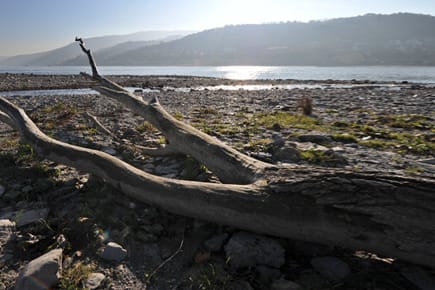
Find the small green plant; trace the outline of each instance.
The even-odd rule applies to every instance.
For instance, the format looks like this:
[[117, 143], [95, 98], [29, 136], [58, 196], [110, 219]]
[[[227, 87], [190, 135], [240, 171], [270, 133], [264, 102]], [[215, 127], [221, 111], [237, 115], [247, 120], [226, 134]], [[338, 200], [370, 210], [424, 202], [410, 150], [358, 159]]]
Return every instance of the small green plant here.
[[38, 162], [32, 166], [33, 173], [37, 176], [44, 177], [51, 177], [55, 178], [59, 177], [61, 173], [60, 169], [56, 168], [53, 168], [43, 163], [39, 162]]
[[89, 127], [91, 128], [87, 128], [86, 132], [88, 135], [92, 135], [93, 136], [97, 134], [97, 129], [95, 128]]
[[266, 147], [272, 143], [272, 140], [268, 138], [264, 138], [260, 139], [253, 139], [249, 141], [248, 145], [250, 150], [251, 150], [256, 152], [268, 150], [267, 149]]
[[35, 121], [43, 128], [48, 130], [52, 130], [63, 124], [79, 113], [78, 109], [72, 105], [61, 102], [51, 105], [46, 106], [39, 111], [39, 110], [32, 112], [30, 116]]
[[211, 135], [215, 135], [219, 134], [224, 135], [233, 135], [237, 134], [241, 132], [243, 126], [238, 126], [224, 123], [219, 120], [207, 121], [206, 121], [202, 119], [196, 119], [194, 123], [192, 123], [193, 126], [207, 134]]
[[82, 261], [77, 262], [69, 268], [64, 271], [62, 276], [60, 280], [60, 288], [67, 290], [82, 290], [86, 289], [83, 284], [96, 267], [91, 264], [84, 264]]
[[64, 115], [73, 115], [77, 113], [78, 112], [76, 108], [69, 104], [63, 103], [64, 102], [60, 102], [58, 103], [53, 105], [47, 106], [43, 109], [43, 112], [49, 114], [56, 113], [60, 113]]
[[201, 121], [199, 122], [191, 124], [198, 129], [204, 132], [205, 133], [210, 135], [214, 133], [214, 128], [208, 124], [208, 123], [204, 121]]
[[231, 276], [219, 265], [215, 265], [210, 263], [210, 264], [201, 265], [199, 270], [197, 274], [189, 277], [188, 278], [191, 289], [210, 290], [215, 290], [226, 289], [232, 280]]
[[342, 133], [332, 134], [332, 139], [335, 141], [345, 143], [357, 143], [358, 141], [357, 139], [354, 135], [345, 133], [343, 135]]
[[277, 111], [272, 113], [262, 113], [254, 115], [254, 119], [257, 124], [264, 126], [268, 128], [273, 128], [274, 126], [278, 126], [282, 128], [290, 127], [303, 129], [314, 130], [319, 129], [321, 126], [320, 122], [316, 119], [308, 116], [281, 111]]
[[144, 122], [136, 127], [136, 130], [141, 133], [146, 132], [153, 132], [157, 131], [155, 127], [149, 122], [148, 121], [144, 121]]
[[379, 139], [370, 139], [372, 140], [368, 140], [360, 141], [359, 144], [365, 145], [365, 146], [378, 149], [383, 149], [392, 147], [396, 144], [394, 142], [381, 140]]
[[206, 166], [200, 163], [196, 160], [190, 156], [185, 159], [183, 167], [184, 168], [182, 172], [181, 177], [184, 179], [190, 180], [194, 179], [200, 174], [204, 172], [208, 172]]
[[310, 150], [301, 151], [301, 157], [307, 161], [311, 163], [315, 163], [317, 164], [329, 162], [334, 161], [335, 159], [333, 155], [321, 150], [310, 149]]
[[416, 174], [423, 173], [424, 171], [424, 169], [420, 167], [415, 166], [411, 166], [406, 168], [405, 169], [404, 171], [409, 174]]
[[166, 144], [167, 144], [167, 141], [165, 137], [164, 136], [160, 136], [158, 140], [158, 144], [163, 144], [161, 145]]
[[424, 115], [416, 114], [401, 114], [397, 115], [393, 115], [381, 116], [377, 118], [378, 121], [388, 126], [396, 128], [411, 129], [429, 129], [434, 128], [433, 121], [430, 117]]
[[35, 154], [33, 149], [30, 145], [26, 144], [20, 144], [18, 147], [17, 153], [17, 157], [16, 159], [18, 163], [25, 162], [29, 162], [34, 160], [35, 156]]
[[15, 148], [19, 146], [19, 140], [20, 139], [11, 137], [1, 141], [3, 142], [0, 143], [1, 144], [1, 148], [4, 149], [6, 149]]
[[173, 112], [173, 117], [176, 119], [180, 121], [182, 121], [184, 118], [183, 114], [179, 112], [175, 112], [174, 114]]
[[359, 141], [359, 144], [378, 149], [392, 149], [399, 153], [403, 154], [408, 153], [412, 153], [421, 155], [434, 153], [435, 149], [435, 143], [431, 139], [427, 140], [426, 135], [422, 134], [420, 135], [416, 135], [408, 133], [393, 132], [379, 131], [376, 135], [377, 138], [368, 140]]

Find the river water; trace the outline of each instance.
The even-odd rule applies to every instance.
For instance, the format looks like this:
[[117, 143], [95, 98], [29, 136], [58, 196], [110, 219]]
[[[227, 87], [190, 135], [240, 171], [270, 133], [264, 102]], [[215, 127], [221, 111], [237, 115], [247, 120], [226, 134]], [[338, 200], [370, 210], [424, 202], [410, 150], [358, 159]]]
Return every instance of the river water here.
[[[100, 66], [100, 72], [104, 75], [180, 75], [195, 76], [214, 77], [234, 79], [288, 79], [311, 80], [325, 80], [329, 79], [338, 80], [364, 80], [383, 81], [387, 82], [394, 81], [404, 81], [424, 83], [435, 83], [435, 67], [409, 66], [369, 66], [335, 67], [297, 66], [203, 66], [199, 67], [191, 66]], [[45, 74], [77, 74], [83, 71], [90, 72], [89, 67], [82, 66], [71, 66], [23, 67], [0, 67], [0, 73], [22, 73]]]

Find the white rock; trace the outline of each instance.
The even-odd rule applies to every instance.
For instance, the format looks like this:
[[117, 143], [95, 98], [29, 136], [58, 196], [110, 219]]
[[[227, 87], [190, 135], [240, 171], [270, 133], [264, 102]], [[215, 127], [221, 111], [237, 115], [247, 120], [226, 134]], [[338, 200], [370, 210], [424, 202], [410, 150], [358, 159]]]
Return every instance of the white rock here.
[[105, 279], [105, 275], [101, 273], [94, 273], [90, 274], [85, 283], [85, 288], [89, 289], [90, 290], [97, 289]]
[[122, 260], [127, 256], [127, 252], [123, 247], [118, 244], [113, 242], [109, 242], [104, 248], [101, 254], [101, 258], [106, 260], [113, 261], [118, 261], [118, 262]]
[[[11, 237], [14, 231], [15, 225], [15, 223], [10, 221], [9, 219], [0, 219], [0, 253], [1, 255], [3, 246], [7, 244]], [[2, 256], [1, 258], [0, 256], [0, 266], [1, 264]]]
[[14, 227], [15, 225], [15, 223], [7, 219], [0, 219], [0, 231], [3, 230], [9, 230], [9, 229]]
[[26, 265], [21, 271], [17, 279], [15, 286], [15, 290], [41, 290], [50, 289], [54, 286], [58, 284], [60, 276], [59, 272], [60, 272], [62, 261], [62, 249], [55, 249], [33, 260]]

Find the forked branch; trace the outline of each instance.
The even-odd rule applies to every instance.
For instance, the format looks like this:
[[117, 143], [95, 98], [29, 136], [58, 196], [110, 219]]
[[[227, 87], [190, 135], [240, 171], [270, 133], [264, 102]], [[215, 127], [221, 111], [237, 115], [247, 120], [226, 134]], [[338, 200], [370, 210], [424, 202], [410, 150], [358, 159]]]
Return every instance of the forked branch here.
[[97, 76], [99, 75], [95, 61], [90, 50], [85, 47], [85, 44], [82, 38], [77, 37], [76, 36], [75, 41], [79, 42], [79, 44], [82, 50], [88, 57], [89, 62], [91, 67], [93, 76]]
[[199, 161], [220, 178], [223, 183], [231, 183], [246, 184], [254, 181], [262, 170], [273, 165], [262, 162], [235, 150], [217, 139], [206, 134], [189, 125], [179, 121], [169, 114], [160, 104], [157, 99], [146, 101], [100, 75], [98, 73], [95, 62], [90, 50], [86, 48], [82, 40], [78, 38], [82, 50], [87, 54], [93, 73], [92, 78], [98, 82], [101, 86], [95, 88], [98, 92], [119, 102], [126, 106], [134, 112], [142, 117], [162, 132], [171, 146], [175, 147], [178, 152], [191, 156]]

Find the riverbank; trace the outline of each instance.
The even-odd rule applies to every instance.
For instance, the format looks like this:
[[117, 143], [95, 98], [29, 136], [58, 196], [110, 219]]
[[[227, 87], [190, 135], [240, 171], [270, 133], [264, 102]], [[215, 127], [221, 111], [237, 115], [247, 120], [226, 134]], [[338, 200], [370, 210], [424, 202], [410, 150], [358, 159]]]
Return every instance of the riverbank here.
[[[24, 264], [53, 248], [64, 248], [63, 286], [79, 287], [90, 273], [97, 272], [106, 275], [101, 285], [105, 289], [151, 289], [277, 289], [280, 283], [289, 286], [291, 281], [306, 289], [418, 289], [422, 282], [435, 280], [433, 271], [363, 251], [353, 252], [333, 247], [248, 234], [233, 228], [177, 216], [126, 198], [116, 189], [85, 173], [45, 160], [38, 160], [29, 146], [20, 144], [17, 135], [4, 124], [0, 124], [1, 163], [0, 176], [0, 216], [16, 220], [15, 237], [2, 244], [0, 286], [10, 289]], [[393, 89], [379, 86], [309, 88], [288, 90], [280, 89], [248, 91], [205, 90], [152, 92], [143, 94], [145, 98], [157, 97], [165, 108], [176, 117], [248, 154], [273, 163], [284, 162], [322, 166], [342, 167], [357, 171], [366, 171], [418, 176], [434, 176], [435, 124], [435, 88], [417, 85], [404, 84]], [[97, 94], [60, 96], [14, 97], [7, 98], [22, 107], [44, 132], [60, 140], [105, 151], [131, 163], [137, 167], [153, 174], [174, 178], [219, 182], [207, 169], [188, 158], [177, 157], [153, 158], [144, 155], [133, 144], [158, 147], [166, 141], [153, 127], [118, 104]], [[208, 78], [182, 77], [123, 77], [113, 79], [125, 86], [154, 88], [265, 83], [270, 81], [236, 81]], [[29, 76], [11, 75], [7, 82], [2, 78], [1, 90], [43, 89], [62, 88], [66, 86], [88, 87], [93, 85], [79, 76]], [[108, 242], [115, 242], [123, 246], [128, 255], [120, 261], [107, 261], [99, 256], [98, 249], [106, 247]], [[123, 142], [117, 141], [93, 127], [85, 116], [88, 111]], [[238, 252], [247, 264], [237, 266], [231, 263], [234, 249], [238, 243], [250, 251]], [[305, 97], [313, 100], [313, 111], [310, 117], [302, 114], [298, 103]], [[30, 211], [36, 211], [43, 216], [23, 225], [21, 215]], [[299, 82], [291, 80], [273, 81], [273, 84]], [[176, 252], [182, 240], [182, 252]]]
[[[252, 85], [256, 84], [261, 85], [310, 84], [348, 84], [346, 85], [357, 84], [361, 85], [368, 84], [383, 84], [387, 83], [393, 85], [405, 85], [409, 82], [386, 82], [363, 80], [307, 80], [285, 79], [265, 79], [239, 80], [208, 77], [180, 76], [146, 76], [124, 75], [114, 75], [106, 77], [123, 86], [152, 89], [157, 89], [165, 87], [180, 88], [187, 88], [226, 85]], [[93, 82], [81, 75], [54, 75], [24, 74], [0, 73], [0, 91], [31, 90], [56, 89], [68, 89], [89, 88], [93, 86]]]

